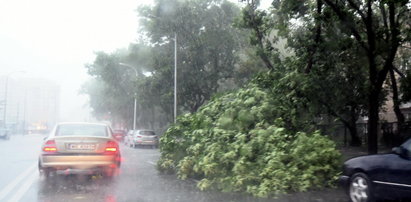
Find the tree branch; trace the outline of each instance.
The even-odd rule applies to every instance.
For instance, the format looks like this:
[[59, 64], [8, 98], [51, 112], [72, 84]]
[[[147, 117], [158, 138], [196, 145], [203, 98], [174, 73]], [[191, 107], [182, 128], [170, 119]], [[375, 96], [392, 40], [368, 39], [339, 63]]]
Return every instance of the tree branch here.
[[394, 66], [392, 67], [395, 72], [402, 78], [405, 78], [405, 74], [400, 71], [399, 69]]
[[351, 0], [347, 0], [351, 7], [355, 9], [354, 10], [358, 12], [358, 13], [361, 17], [364, 22], [366, 21], [366, 18], [364, 14], [360, 9], [358, 6], [359, 5], [354, 4], [356, 3]]
[[319, 42], [320, 44], [321, 36], [321, 20], [319, 19], [322, 13], [322, 7], [323, 3], [322, 0], [317, 0], [317, 16], [315, 17], [316, 29], [315, 37], [314, 41], [315, 43], [312, 48], [312, 49], [309, 54], [309, 60], [305, 70], [305, 73], [309, 73], [311, 71], [314, 61], [314, 55], [317, 51], [318, 47]]
[[396, 23], [395, 22], [395, 9], [396, 11], [395, 5], [392, 1], [388, 3], [389, 11], [389, 20], [391, 36], [390, 43], [391, 41], [390, 48], [388, 57], [386, 60], [383, 69], [379, 72], [377, 80], [378, 85], [382, 85], [385, 79], [386, 75], [391, 67], [393, 67], [393, 63], [399, 46], [399, 31]]
[[387, 20], [387, 15], [386, 13], [384, 4], [381, 1], [380, 5], [380, 9], [383, 20], [385, 31], [385, 41], [388, 42], [390, 37], [389, 28]]
[[352, 33], [355, 38], [362, 48], [364, 48], [367, 52], [369, 51], [369, 47], [367, 47], [366, 43], [362, 40], [361, 36], [356, 28], [349, 22], [352, 22], [352, 19], [348, 19], [346, 13], [345, 13], [334, 3], [330, 0], [324, 0], [326, 4], [328, 4], [331, 8], [337, 15], [340, 19], [342, 23], [344, 23], [348, 26]]
[[252, 13], [250, 13], [251, 19], [252, 27], [256, 33], [258, 41], [259, 48], [262, 50], [261, 54], [259, 54], [261, 58], [267, 67], [268, 69], [273, 70], [274, 68], [265, 52], [265, 48], [263, 42], [263, 34], [259, 28], [255, 21], [255, 11], [253, 6], [252, 11]]

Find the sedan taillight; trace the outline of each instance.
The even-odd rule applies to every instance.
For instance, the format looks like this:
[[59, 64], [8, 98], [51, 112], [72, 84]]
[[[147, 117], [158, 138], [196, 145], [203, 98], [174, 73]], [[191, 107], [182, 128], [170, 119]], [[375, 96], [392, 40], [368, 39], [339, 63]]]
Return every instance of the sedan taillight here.
[[116, 154], [118, 151], [118, 144], [114, 141], [108, 141], [106, 145], [105, 152], [107, 154]]
[[48, 140], [43, 146], [43, 152], [48, 153], [53, 153], [57, 152], [57, 149], [56, 144], [54, 140]]

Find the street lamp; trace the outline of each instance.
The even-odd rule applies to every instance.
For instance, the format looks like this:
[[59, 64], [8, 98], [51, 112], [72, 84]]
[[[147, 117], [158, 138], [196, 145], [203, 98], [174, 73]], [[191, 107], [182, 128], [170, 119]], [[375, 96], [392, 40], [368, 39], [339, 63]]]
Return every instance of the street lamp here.
[[174, 123], [176, 123], [177, 109], [177, 34], [175, 31], [174, 36], [174, 69]]
[[5, 82], [4, 104], [3, 115], [4, 126], [6, 129], [7, 125], [6, 119], [7, 115], [7, 105], [8, 89], [8, 84], [9, 78], [12, 74], [17, 73], [24, 73], [24, 71], [13, 71], [15, 72], [11, 72], [6, 75]]
[[[174, 123], [176, 123], [177, 111], [177, 32], [174, 32]], [[155, 16], [150, 14], [146, 17], [150, 18], [161, 19], [157, 16]]]
[[[134, 109], [133, 124], [133, 130], [135, 130], [136, 126], [136, 118], [137, 102], [137, 95], [138, 94], [134, 93]], [[136, 78], [138, 77], [138, 73], [135, 67], [132, 66], [128, 64], [123, 63], [119, 63], [119, 65], [131, 68], [132, 69], [136, 72], [135, 73]]]

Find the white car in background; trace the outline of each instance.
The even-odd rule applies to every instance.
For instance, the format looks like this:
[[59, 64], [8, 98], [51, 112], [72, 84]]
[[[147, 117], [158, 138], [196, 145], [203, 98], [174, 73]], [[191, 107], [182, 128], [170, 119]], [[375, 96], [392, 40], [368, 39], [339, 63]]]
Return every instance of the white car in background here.
[[157, 148], [159, 143], [159, 137], [155, 133], [153, 130], [148, 130], [143, 129], [139, 130], [135, 130], [128, 133], [124, 141], [125, 145], [127, 145], [131, 147], [135, 147], [141, 145], [145, 145], [150, 146], [153, 148]]

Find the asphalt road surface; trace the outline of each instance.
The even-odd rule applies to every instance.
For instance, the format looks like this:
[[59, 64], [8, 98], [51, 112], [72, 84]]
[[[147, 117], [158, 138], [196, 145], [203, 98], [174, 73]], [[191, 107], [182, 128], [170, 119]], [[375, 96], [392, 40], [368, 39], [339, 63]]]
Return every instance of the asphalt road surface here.
[[216, 192], [203, 192], [196, 189], [194, 181], [180, 181], [173, 175], [162, 175], [155, 168], [155, 164], [160, 155], [158, 149], [144, 148], [131, 148], [121, 145], [123, 160], [119, 175], [113, 179], [105, 179], [98, 176], [64, 175], [59, 175], [47, 181], [40, 176], [37, 167], [37, 161], [44, 135], [22, 135], [12, 136], [10, 140], [0, 140], [0, 201], [9, 202], [21, 201], [26, 202], [94, 202], [197, 202], [238, 202], [248, 201], [301, 202], [348, 202], [347, 198], [341, 189], [330, 189], [322, 191], [281, 196], [276, 199], [261, 199], [241, 194], [232, 194]]

